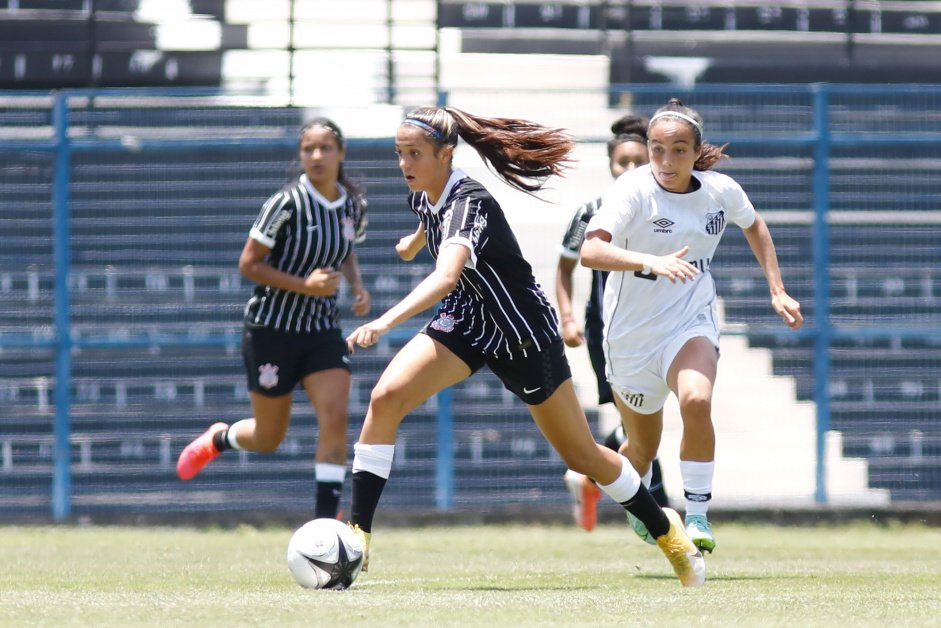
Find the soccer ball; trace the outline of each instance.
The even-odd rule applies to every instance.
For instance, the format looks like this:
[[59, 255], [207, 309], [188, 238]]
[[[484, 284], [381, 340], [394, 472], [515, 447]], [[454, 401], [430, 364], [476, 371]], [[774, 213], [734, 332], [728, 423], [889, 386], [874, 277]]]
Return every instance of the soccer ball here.
[[337, 590], [349, 588], [358, 575], [363, 565], [363, 549], [362, 545], [349, 526], [334, 519], [320, 518], [308, 522], [295, 531], [288, 544], [287, 559], [290, 570], [294, 578], [302, 587], [314, 589], [330, 589]]

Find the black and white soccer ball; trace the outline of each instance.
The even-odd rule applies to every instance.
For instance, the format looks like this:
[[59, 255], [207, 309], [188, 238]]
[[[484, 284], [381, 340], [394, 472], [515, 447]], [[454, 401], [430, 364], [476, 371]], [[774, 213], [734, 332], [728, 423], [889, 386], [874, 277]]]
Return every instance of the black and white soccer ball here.
[[302, 587], [314, 589], [328, 589], [339, 590], [348, 588], [356, 579], [362, 568], [364, 554], [362, 545], [349, 526], [337, 520], [328, 518], [320, 518], [308, 522], [295, 531], [288, 544], [287, 559], [290, 570], [294, 578]]

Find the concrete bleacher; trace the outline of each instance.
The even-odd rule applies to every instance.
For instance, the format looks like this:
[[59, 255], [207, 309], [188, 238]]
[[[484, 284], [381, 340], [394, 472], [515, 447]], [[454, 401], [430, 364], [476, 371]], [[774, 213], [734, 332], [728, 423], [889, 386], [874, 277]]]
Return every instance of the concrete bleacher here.
[[[215, 420], [232, 422], [251, 414], [239, 349], [242, 311], [253, 286], [237, 272], [237, 257], [262, 202], [288, 180], [293, 147], [266, 149], [115, 152], [90, 150], [75, 155], [72, 173], [72, 270], [70, 277], [73, 336], [79, 345], [72, 353], [71, 409], [73, 510], [76, 514], [260, 509], [295, 510], [311, 506], [316, 421], [302, 392], [296, 394], [294, 418], [285, 443], [275, 454], [240, 453], [224, 456], [194, 482], [184, 484], [175, 477], [175, 458], [186, 443]], [[485, 493], [490, 503], [563, 502], [567, 495], [558, 479], [564, 469], [537, 430], [524, 406], [488, 371], [454, 389], [455, 504], [477, 504]], [[46, 514], [50, 506], [55, 382], [52, 351], [4, 347], [0, 373], [0, 494], [13, 511]], [[414, 230], [416, 219], [404, 203], [406, 192], [388, 142], [352, 141], [347, 154], [346, 171], [361, 179], [369, 200], [370, 224], [358, 258], [376, 313], [390, 307], [427, 274], [431, 263], [425, 254], [410, 265], [397, 259], [392, 248], [401, 236]], [[0, 307], [3, 334], [31, 333], [39, 319], [52, 323], [53, 281], [48, 198], [35, 220], [42, 230], [18, 231], [20, 222], [4, 223], [23, 235], [5, 252]], [[409, 415], [400, 432], [395, 477], [385, 497], [390, 505], [434, 506], [436, 404], [434, 399]], [[356, 353], [349, 442], [356, 440], [372, 386], [403, 340], [399, 337]], [[127, 123], [122, 115], [99, 115], [100, 134]], [[358, 323], [348, 313], [350, 301], [345, 284], [340, 299], [346, 328]], [[31, 260], [28, 254], [40, 244], [46, 250]], [[22, 192], [37, 198], [42, 194], [21, 184]], [[208, 347], [199, 344], [206, 336], [218, 339]], [[402, 328], [415, 330], [424, 316]], [[108, 346], [123, 341], [138, 343], [127, 347]], [[494, 481], [494, 469], [501, 469], [503, 481]], [[7, 216], [5, 196], [0, 215]]]

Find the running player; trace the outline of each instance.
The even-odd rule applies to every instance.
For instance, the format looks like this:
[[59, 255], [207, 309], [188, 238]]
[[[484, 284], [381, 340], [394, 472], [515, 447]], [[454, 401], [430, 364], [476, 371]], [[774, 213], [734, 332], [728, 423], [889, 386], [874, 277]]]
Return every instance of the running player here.
[[[614, 397], [606, 377], [602, 341], [603, 337], [602, 300], [605, 281], [608, 273], [604, 271], [593, 271], [590, 295], [586, 305], [584, 332], [572, 314], [573, 274], [584, 238], [586, 226], [600, 206], [601, 198], [578, 207], [571, 219], [559, 249], [560, 254], [556, 276], [556, 289], [564, 343], [571, 348], [587, 344], [590, 360], [596, 376], [599, 397], [598, 404], [614, 403]], [[648, 163], [646, 131], [649, 119], [629, 113], [616, 121], [611, 126], [613, 136], [607, 143], [610, 173], [615, 180], [623, 173]], [[595, 527], [597, 519], [596, 505], [602, 494], [596, 484], [587, 477], [572, 470], [567, 470], [564, 476], [565, 483], [573, 498], [573, 515], [577, 524], [590, 532]], [[642, 479], [660, 506], [668, 506], [669, 502], [662, 484], [662, 473], [658, 458], [653, 459], [650, 471]], [[619, 425], [604, 440], [605, 446], [617, 451], [626, 439], [623, 426]]]
[[[582, 263], [590, 268], [611, 271], [604, 293], [605, 354], [609, 377], [629, 440], [623, 451], [639, 473], [646, 474], [659, 447], [662, 430], [662, 408], [671, 390], [678, 397], [684, 428], [680, 451], [680, 465], [686, 502], [686, 527], [697, 546], [710, 553], [717, 545], [706, 516], [711, 498], [715, 451], [715, 434], [711, 417], [711, 402], [717, 367], [719, 342], [715, 284], [708, 268], [728, 221], [741, 227], [769, 283], [772, 307], [793, 330], [803, 323], [799, 303], [785, 292], [770, 231], [736, 181], [710, 169], [723, 155], [722, 148], [704, 142], [701, 116], [674, 98], [651, 118], [647, 136], [651, 163], [622, 176], [604, 196], [600, 211], [590, 220], [581, 252]], [[650, 540], [643, 522], [631, 520], [640, 537]]]
[[452, 167], [452, 154], [460, 136], [512, 187], [531, 193], [540, 189], [547, 178], [560, 173], [574, 145], [566, 134], [527, 121], [477, 117], [451, 107], [426, 107], [413, 110], [398, 128], [395, 144], [401, 169], [411, 192], [408, 203], [420, 221], [416, 231], [400, 241], [396, 248], [402, 259], [411, 260], [425, 245], [436, 262], [434, 270], [400, 302], [377, 319], [355, 329], [347, 338], [349, 348], [371, 346], [394, 326], [441, 302], [435, 317], [391, 361], [374, 388], [359, 440], [354, 446], [352, 508], [351, 525], [368, 551], [374, 515], [391, 469], [398, 426], [408, 413], [440, 390], [462, 381], [486, 364], [527, 405], [540, 430], [570, 468], [596, 479], [602, 489], [647, 525], [685, 586], [700, 586], [705, 580], [705, 565], [701, 554], [688, 538], [678, 513], [658, 506], [629, 462], [617, 453], [595, 443], [573, 386], [555, 313], [536, 281], [499, 205], [481, 184]]
[[365, 239], [366, 203], [358, 189], [343, 173], [345, 142], [339, 127], [326, 118], [316, 118], [301, 129], [298, 146], [303, 175], [267, 200], [251, 229], [238, 263], [241, 273], [258, 284], [247, 305], [242, 340], [243, 359], [247, 373], [253, 416], [230, 425], [216, 423], [183, 450], [177, 464], [178, 477], [187, 481], [196, 475], [206, 464], [229, 448], [268, 452], [277, 450], [289, 426], [293, 391], [300, 382], [316, 413], [319, 429], [315, 463], [317, 485], [316, 517], [336, 517], [346, 471], [348, 408], [351, 374], [349, 354], [340, 330], [337, 296], [341, 275], [349, 282], [354, 300], [352, 310], [358, 317], [369, 313], [371, 298], [361, 279], [354, 244]]

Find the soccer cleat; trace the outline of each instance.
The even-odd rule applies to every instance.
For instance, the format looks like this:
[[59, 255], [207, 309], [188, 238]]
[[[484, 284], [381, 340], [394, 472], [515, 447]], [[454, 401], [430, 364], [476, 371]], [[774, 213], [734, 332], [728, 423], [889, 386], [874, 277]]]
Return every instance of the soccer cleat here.
[[597, 502], [603, 496], [600, 488], [589, 478], [583, 474], [568, 469], [564, 476], [564, 480], [573, 498], [573, 515], [576, 523], [588, 531], [593, 530], [597, 522]]
[[693, 543], [702, 551], [711, 553], [715, 549], [716, 541], [710, 525], [705, 515], [687, 515], [685, 519], [685, 525], [687, 533]]
[[228, 425], [220, 422], [214, 424], [204, 433], [184, 448], [179, 457], [177, 464], [177, 473], [181, 480], [190, 480], [202, 470], [210, 461], [219, 456], [221, 452], [213, 445], [213, 437], [217, 432], [228, 429]]
[[655, 540], [668, 559], [681, 582], [685, 587], [700, 587], [705, 582], [706, 570], [705, 562], [700, 551], [692, 542], [687, 535], [682, 520], [676, 511], [670, 508], [662, 508], [670, 522], [669, 532]]
[[348, 523], [349, 526], [360, 541], [363, 548], [363, 561], [361, 571], [366, 573], [368, 570], [369, 556], [369, 545], [371, 538], [371, 534], [364, 531], [356, 524]]
[[644, 523], [630, 513], [629, 511], [627, 514], [628, 520], [631, 526], [640, 539], [649, 544], [656, 546], [657, 542], [649, 532]]

